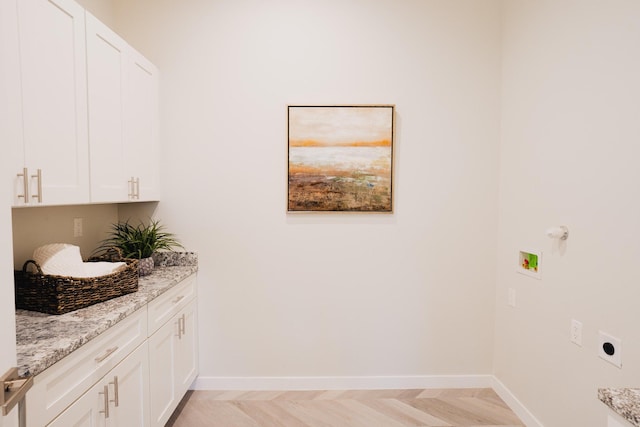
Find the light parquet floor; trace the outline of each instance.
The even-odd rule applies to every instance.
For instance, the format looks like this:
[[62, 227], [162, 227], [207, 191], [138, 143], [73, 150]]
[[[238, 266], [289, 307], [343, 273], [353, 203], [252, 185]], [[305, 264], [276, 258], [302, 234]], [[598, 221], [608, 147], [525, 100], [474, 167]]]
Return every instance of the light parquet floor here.
[[525, 426], [491, 388], [475, 389], [449, 389], [314, 391], [189, 391], [165, 427], [388, 427], [421, 426], [510, 427]]

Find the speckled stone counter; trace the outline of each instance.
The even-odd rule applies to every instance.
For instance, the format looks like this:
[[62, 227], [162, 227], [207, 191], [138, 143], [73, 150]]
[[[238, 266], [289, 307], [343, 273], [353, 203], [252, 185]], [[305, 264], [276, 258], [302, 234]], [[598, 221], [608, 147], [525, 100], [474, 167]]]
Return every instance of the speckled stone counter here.
[[158, 252], [154, 253], [152, 257], [156, 266], [164, 267], [173, 266], [197, 266], [198, 261], [197, 257], [197, 253], [193, 252], [179, 252], [167, 251], [165, 252]]
[[635, 426], [640, 427], [640, 389], [628, 388], [621, 388], [617, 389], [611, 388], [602, 388], [598, 390], [598, 395], [599, 399], [615, 412]]
[[137, 292], [123, 296], [79, 310], [61, 315], [53, 315], [23, 310], [16, 310], [17, 359], [21, 375], [37, 375], [58, 361], [125, 318], [197, 271], [197, 257], [190, 252], [185, 256], [170, 255], [180, 260], [183, 265], [171, 266], [171, 262], [160, 262], [151, 275], [140, 278]]

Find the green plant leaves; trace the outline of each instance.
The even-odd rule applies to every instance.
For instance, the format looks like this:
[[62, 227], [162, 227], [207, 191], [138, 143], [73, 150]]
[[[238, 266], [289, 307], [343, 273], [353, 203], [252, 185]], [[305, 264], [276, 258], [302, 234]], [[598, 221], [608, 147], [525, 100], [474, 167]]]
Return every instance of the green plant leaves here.
[[147, 226], [142, 223], [136, 226], [131, 225], [128, 220], [123, 222], [119, 222], [111, 225], [110, 233], [110, 237], [101, 241], [99, 246], [93, 253], [103, 253], [114, 247], [119, 248], [124, 258], [133, 258], [140, 259], [149, 257], [155, 252], [159, 250], [170, 250], [174, 248], [184, 248], [173, 234], [166, 232], [158, 220], [151, 220]]

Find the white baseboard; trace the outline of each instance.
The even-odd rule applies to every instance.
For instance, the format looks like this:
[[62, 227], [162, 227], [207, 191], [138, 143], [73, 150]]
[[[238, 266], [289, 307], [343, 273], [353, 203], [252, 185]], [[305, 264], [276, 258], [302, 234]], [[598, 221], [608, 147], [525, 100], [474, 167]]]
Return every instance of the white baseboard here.
[[493, 375], [445, 375], [441, 376], [383, 376], [361, 377], [198, 377], [190, 388], [196, 390], [340, 390], [385, 389], [400, 389], [423, 388], [427, 389], [440, 388], [493, 388], [500, 397], [528, 427], [544, 427], [533, 415], [511, 392], [506, 386]]
[[543, 425], [501, 381], [494, 376], [492, 376], [492, 384], [491, 386], [499, 396], [521, 420], [527, 427], [544, 427]]
[[469, 388], [492, 387], [493, 375], [453, 375], [451, 376], [384, 376], [362, 377], [198, 377], [192, 386], [194, 390], [340, 390], [433, 388]]

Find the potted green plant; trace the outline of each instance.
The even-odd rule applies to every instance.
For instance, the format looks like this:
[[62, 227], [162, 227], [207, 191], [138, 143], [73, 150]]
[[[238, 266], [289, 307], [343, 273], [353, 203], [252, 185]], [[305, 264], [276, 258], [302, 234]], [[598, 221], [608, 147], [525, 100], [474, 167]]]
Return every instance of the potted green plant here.
[[99, 246], [93, 253], [103, 253], [108, 251], [113, 248], [117, 248], [121, 253], [124, 258], [130, 258], [139, 259], [139, 275], [142, 276], [150, 274], [154, 268], [153, 253], [159, 250], [170, 250], [183, 247], [173, 234], [166, 232], [158, 220], [151, 220], [146, 225], [141, 222], [135, 227], [127, 221], [121, 221], [111, 225], [110, 234], [108, 238], [101, 241]]

